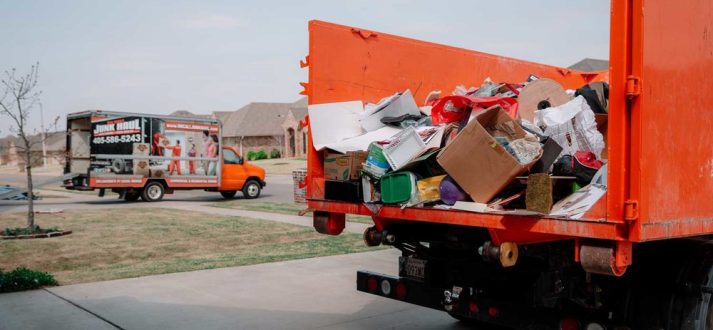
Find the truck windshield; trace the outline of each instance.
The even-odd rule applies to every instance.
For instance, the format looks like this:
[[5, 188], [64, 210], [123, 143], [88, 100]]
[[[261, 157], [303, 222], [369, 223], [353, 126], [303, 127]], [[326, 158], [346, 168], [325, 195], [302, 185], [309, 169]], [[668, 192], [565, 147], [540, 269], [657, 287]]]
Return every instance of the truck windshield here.
[[224, 149], [223, 152], [223, 160], [225, 164], [240, 164], [241, 162], [240, 158], [236, 153], [229, 149]]

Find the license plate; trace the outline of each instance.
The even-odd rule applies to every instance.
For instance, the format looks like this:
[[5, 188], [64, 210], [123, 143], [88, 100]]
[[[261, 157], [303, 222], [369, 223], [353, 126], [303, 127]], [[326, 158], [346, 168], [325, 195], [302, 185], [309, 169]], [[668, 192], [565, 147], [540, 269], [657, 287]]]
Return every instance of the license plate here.
[[409, 257], [402, 257], [401, 263], [401, 276], [410, 278], [418, 280], [424, 280], [425, 278], [426, 260]]

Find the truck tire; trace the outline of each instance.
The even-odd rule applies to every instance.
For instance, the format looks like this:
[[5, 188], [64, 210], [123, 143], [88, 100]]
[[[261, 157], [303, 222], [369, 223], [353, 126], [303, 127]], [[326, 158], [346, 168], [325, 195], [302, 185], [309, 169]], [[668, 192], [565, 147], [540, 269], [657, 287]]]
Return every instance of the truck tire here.
[[126, 162], [122, 159], [113, 159], [111, 163], [111, 168], [114, 173], [119, 174], [124, 173], [126, 166]]
[[147, 183], [142, 192], [141, 196], [144, 201], [150, 202], [154, 202], [159, 201], [163, 198], [165, 191], [164, 185], [159, 182], [155, 181], [150, 181], [152, 182]]
[[131, 202], [136, 201], [141, 197], [141, 192], [137, 191], [126, 191], [124, 195], [124, 199]]
[[238, 191], [221, 191], [220, 194], [226, 199], [233, 199], [235, 196], [237, 192]]
[[681, 254], [686, 256], [684, 264], [677, 278], [674, 294], [670, 307], [668, 328], [674, 329], [697, 330], [713, 330], [713, 245], [708, 241], [697, 241], [696, 244], [691, 244], [685, 252]]
[[261, 187], [260, 183], [254, 180], [248, 180], [243, 187], [242, 192], [244, 196], [245, 199], [253, 199], [259, 197], [261, 192]]

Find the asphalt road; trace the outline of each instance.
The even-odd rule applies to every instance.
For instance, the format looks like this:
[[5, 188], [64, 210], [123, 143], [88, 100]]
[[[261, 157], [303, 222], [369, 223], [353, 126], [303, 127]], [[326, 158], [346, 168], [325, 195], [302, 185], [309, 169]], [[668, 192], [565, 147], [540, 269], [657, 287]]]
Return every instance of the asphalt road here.
[[[36, 204], [50, 208], [101, 207], [116, 206], [126, 204], [123, 200], [119, 200], [115, 194], [109, 194], [104, 197], [99, 197], [90, 193], [79, 194], [69, 191], [62, 191], [46, 190], [51, 187], [57, 189], [61, 182], [62, 176], [55, 174], [40, 173], [32, 175], [37, 188], [47, 195], [71, 196], [71, 199], [63, 198], [49, 198], [36, 201]], [[267, 184], [258, 200], [268, 202], [293, 202], [293, 190], [292, 177], [288, 175], [273, 175], [265, 177]], [[201, 190], [179, 190], [172, 194], [167, 194], [163, 199], [167, 201], [183, 202], [202, 202], [209, 203], [225, 200], [218, 192], [208, 192]], [[10, 185], [25, 188], [25, 178], [23, 174], [8, 173], [0, 173], [0, 185]], [[0, 213], [17, 211], [21, 210], [25, 202], [19, 201], [6, 201], [0, 200]], [[243, 196], [238, 193], [235, 198], [239, 199]]]

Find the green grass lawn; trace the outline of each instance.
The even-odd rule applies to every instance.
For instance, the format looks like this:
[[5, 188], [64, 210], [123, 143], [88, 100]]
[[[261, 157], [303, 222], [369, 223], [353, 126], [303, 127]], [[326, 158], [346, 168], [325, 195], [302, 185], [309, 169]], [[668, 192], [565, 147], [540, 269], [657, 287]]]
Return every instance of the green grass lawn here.
[[[364, 245], [361, 235], [345, 233], [338, 236], [321, 235], [308, 227], [247, 218], [219, 216], [187, 211], [156, 208], [118, 208], [110, 209], [67, 210], [59, 214], [38, 214], [36, 222], [43, 227], [58, 227], [64, 230], [72, 230], [73, 234], [56, 238], [23, 240], [0, 240], [0, 268], [10, 270], [20, 266], [52, 273], [61, 284], [68, 284], [215, 268], [245, 265], [375, 250]], [[24, 214], [3, 214], [0, 218], [0, 228], [24, 226]]]
[[307, 167], [306, 159], [300, 158], [278, 158], [274, 159], [269, 159], [250, 161], [252, 163], [261, 167], [265, 169], [267, 175], [274, 175], [278, 174], [283, 175], [292, 175], [293, 170], [304, 169]]
[[[242, 200], [232, 200], [230, 201], [225, 201], [209, 204], [211, 206], [225, 208], [243, 209], [245, 210], [267, 212], [294, 215], [307, 208], [306, 204], [273, 202], [266, 202]], [[347, 214], [346, 219], [347, 221], [370, 224], [373, 224], [373, 220], [368, 216]], [[310, 216], [311, 216], [311, 212], [304, 214]]]

